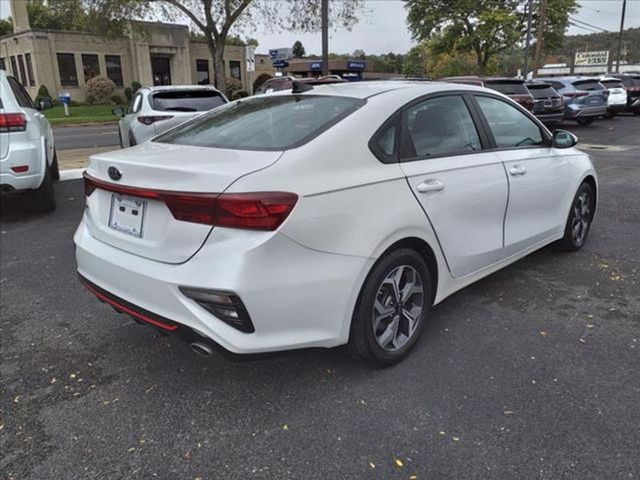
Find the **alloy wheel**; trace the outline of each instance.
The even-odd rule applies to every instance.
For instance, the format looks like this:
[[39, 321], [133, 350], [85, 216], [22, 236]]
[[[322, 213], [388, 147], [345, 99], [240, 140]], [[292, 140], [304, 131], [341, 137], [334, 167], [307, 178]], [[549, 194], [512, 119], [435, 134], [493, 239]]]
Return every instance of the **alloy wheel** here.
[[424, 298], [422, 278], [414, 267], [407, 265], [402, 265], [393, 269], [382, 281], [376, 294], [372, 315], [373, 321], [372, 327], [376, 342], [384, 351], [395, 351], [401, 349], [411, 338], [415, 332], [421, 320], [424, 303]]
[[575, 203], [571, 228], [572, 232], [572, 239], [576, 245], [581, 245], [585, 238], [588, 230], [591, 219], [591, 204], [589, 192], [583, 191], [578, 197]]

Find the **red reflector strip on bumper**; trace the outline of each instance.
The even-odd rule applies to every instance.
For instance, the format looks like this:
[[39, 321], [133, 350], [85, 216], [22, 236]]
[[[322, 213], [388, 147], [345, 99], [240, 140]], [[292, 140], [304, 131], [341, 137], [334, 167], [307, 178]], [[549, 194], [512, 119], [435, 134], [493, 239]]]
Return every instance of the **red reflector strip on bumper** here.
[[177, 330], [179, 325], [141, 308], [134, 305], [108, 292], [94, 284], [78, 273], [81, 282], [88, 290], [100, 299], [136, 318], [168, 331], [173, 331]]

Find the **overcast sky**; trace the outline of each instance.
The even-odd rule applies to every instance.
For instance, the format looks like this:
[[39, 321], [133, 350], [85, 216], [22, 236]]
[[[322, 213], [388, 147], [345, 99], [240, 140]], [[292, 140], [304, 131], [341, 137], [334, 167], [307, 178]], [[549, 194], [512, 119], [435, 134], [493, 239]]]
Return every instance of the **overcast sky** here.
[[[414, 44], [406, 26], [406, 13], [401, 0], [365, 0], [364, 15], [351, 31], [341, 30], [330, 32], [330, 51], [337, 53], [349, 53], [360, 48], [367, 53], [377, 54], [389, 52], [404, 53]], [[610, 31], [619, 31], [622, 0], [579, 0], [581, 8], [574, 18], [581, 22]], [[297, 40], [301, 40], [308, 54], [321, 52], [321, 41], [320, 34], [297, 34], [285, 32], [276, 34], [257, 31], [249, 34], [259, 40], [258, 52], [265, 53], [271, 48], [289, 47]], [[640, 0], [627, 0], [625, 27], [640, 27]], [[572, 25], [567, 33], [572, 34], [592, 33], [601, 30], [581, 24], [582, 29]], [[10, 16], [8, 0], [0, 0], [0, 17]]]

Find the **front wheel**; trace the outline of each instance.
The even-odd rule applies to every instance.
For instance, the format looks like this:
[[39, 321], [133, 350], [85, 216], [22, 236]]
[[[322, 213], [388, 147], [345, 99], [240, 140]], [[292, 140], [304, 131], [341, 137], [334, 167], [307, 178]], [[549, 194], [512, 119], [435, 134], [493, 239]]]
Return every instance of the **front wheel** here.
[[432, 286], [428, 268], [422, 256], [413, 250], [404, 248], [393, 251], [381, 258], [369, 274], [364, 284], [354, 312], [351, 328], [349, 346], [356, 356], [379, 366], [388, 366], [398, 362], [405, 358], [419, 337], [430, 310]]
[[583, 183], [578, 190], [573, 200], [572, 206], [565, 228], [564, 237], [560, 240], [559, 245], [564, 251], [576, 251], [583, 247], [590, 229], [595, 210], [595, 192], [589, 183]]

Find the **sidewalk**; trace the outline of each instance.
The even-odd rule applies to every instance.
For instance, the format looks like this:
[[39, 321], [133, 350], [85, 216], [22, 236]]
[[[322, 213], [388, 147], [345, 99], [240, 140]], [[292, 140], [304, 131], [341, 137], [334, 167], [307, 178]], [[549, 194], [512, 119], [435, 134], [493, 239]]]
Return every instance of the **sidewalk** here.
[[60, 171], [66, 170], [81, 169], [87, 168], [89, 157], [94, 154], [120, 149], [119, 145], [112, 145], [114, 146], [84, 148], [61, 150], [57, 151], [58, 162]]

